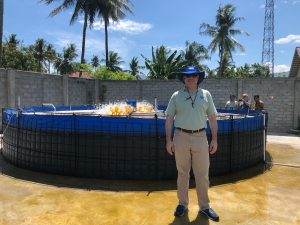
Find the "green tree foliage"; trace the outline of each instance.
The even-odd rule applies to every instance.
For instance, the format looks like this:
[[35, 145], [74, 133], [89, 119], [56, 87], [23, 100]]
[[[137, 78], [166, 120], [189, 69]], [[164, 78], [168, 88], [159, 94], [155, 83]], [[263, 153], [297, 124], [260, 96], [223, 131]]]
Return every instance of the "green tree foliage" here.
[[79, 72], [87, 72], [92, 73], [92, 66], [88, 64], [74, 63], [73, 68], [74, 71]]
[[30, 51], [32, 52], [34, 56], [38, 63], [38, 67], [37, 71], [40, 72], [44, 72], [46, 71], [44, 67], [44, 63], [46, 60], [46, 56], [47, 44], [45, 40], [43, 39], [37, 39], [33, 45], [29, 46]]
[[38, 69], [38, 63], [31, 51], [27, 48], [22, 46], [22, 45], [21, 41], [17, 39], [15, 34], [11, 34], [8, 38], [3, 45], [3, 53], [2, 66], [5, 68], [28, 71], [37, 71]]
[[45, 57], [45, 62], [44, 62], [48, 71], [48, 73], [51, 73], [51, 64], [54, 64], [58, 57], [58, 56], [55, 49], [54, 48], [52, 44], [48, 44], [46, 48]]
[[248, 35], [248, 33], [243, 31], [239, 29], [234, 29], [235, 24], [245, 18], [241, 17], [236, 17], [235, 15], [236, 7], [230, 4], [228, 4], [223, 7], [220, 6], [217, 12], [215, 26], [203, 22], [200, 26], [200, 30], [199, 35], [207, 35], [213, 38], [208, 48], [213, 53], [218, 50], [219, 56], [219, 65], [218, 76], [222, 77], [225, 67], [223, 64], [225, 55], [229, 57], [229, 59], [233, 61], [232, 52], [235, 52], [238, 48], [242, 52], [244, 51], [244, 47], [235, 39], [235, 36], [239, 34], [244, 34]]
[[185, 46], [186, 44], [185, 50], [183, 51], [181, 51], [181, 53], [185, 61], [186, 61], [188, 65], [201, 66], [201, 61], [210, 59], [208, 52], [208, 51], [205, 47], [205, 46], [194, 41], [192, 42], [186, 41]]
[[75, 44], [71, 44], [67, 46], [69, 47], [63, 49], [63, 54], [59, 54], [57, 59], [54, 65], [58, 72], [63, 75], [65, 74], [69, 74], [74, 71], [74, 65], [75, 67], [74, 61], [77, 56], [76, 50], [76, 46]]
[[142, 55], [145, 61], [145, 65], [147, 70], [149, 70], [148, 77], [150, 79], [172, 79], [176, 78], [176, 72], [180, 71], [183, 67], [187, 65], [186, 61], [183, 60], [182, 55], [176, 55], [178, 51], [170, 52], [172, 51], [166, 49], [166, 47], [162, 45], [156, 49], [152, 48], [152, 58], [151, 60]]
[[91, 64], [95, 71], [99, 66], [100, 64], [98, 56], [93, 56], [93, 58], [91, 60]]
[[[113, 51], [109, 51], [108, 59], [107, 66], [106, 66], [108, 70], [109, 70], [113, 72], [121, 72], [122, 70], [123, 69], [119, 66], [125, 62], [121, 60], [123, 59], [118, 55], [118, 53]], [[101, 60], [102, 62], [107, 60]]]
[[137, 79], [140, 72], [139, 70], [143, 67], [139, 66], [139, 62], [137, 57], [133, 57], [130, 62], [129, 64], [130, 70], [131, 71], [129, 71], [131, 75], [137, 77]]
[[224, 73], [224, 77], [231, 78], [260, 78], [265, 77], [263, 78], [271, 77], [270, 74], [269, 68], [267, 66], [263, 66], [257, 63], [255, 63], [250, 65], [248, 64], [243, 65], [245, 66], [236, 67], [233, 65], [231, 65], [225, 68]]
[[93, 73], [93, 77], [94, 79], [105, 80], [134, 80], [135, 78], [135, 77], [124, 72], [114, 72], [105, 67], [100, 67]]

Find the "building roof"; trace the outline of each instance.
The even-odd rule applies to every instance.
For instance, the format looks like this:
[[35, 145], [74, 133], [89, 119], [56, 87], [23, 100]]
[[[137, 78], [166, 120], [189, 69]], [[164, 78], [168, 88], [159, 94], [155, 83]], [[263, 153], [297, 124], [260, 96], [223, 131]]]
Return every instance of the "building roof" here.
[[80, 77], [80, 72], [74, 72], [69, 75], [69, 77], [74, 77], [81, 78], [90, 79], [92, 75], [91, 74], [90, 72], [84, 71], [83, 71]]
[[296, 77], [299, 72], [298, 72], [300, 69], [300, 47], [296, 47], [292, 62], [291, 68], [290, 70], [289, 77]]

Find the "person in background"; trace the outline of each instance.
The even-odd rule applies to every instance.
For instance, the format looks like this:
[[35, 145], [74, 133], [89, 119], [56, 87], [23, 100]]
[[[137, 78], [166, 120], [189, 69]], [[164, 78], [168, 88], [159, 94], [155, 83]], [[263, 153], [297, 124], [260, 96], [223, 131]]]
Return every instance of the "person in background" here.
[[[189, 201], [188, 194], [191, 166], [195, 176], [196, 189], [198, 200], [198, 205], [200, 210], [200, 214], [215, 221], [219, 221], [219, 217], [215, 211], [210, 207], [208, 194], [209, 182], [209, 154], [214, 154], [217, 150], [217, 122], [216, 118], [217, 112], [211, 95], [209, 91], [202, 89], [198, 86], [205, 77], [205, 72], [194, 66], [190, 66], [178, 74], [179, 80], [183, 82], [185, 86], [171, 96], [166, 112], [166, 150], [171, 155], [175, 155], [176, 167], [178, 172], [177, 185], [178, 206], [175, 208], [174, 216], [179, 217], [183, 216], [187, 212]], [[211, 129], [212, 140], [208, 146], [207, 135], [206, 137], [207, 118]], [[172, 139], [172, 134], [173, 120], [175, 127], [174, 136]]]
[[252, 109], [262, 111], [260, 110], [264, 110], [264, 103], [261, 99], [260, 101], [260, 96], [258, 95], [254, 95], [254, 103], [252, 105]]
[[239, 99], [239, 110], [246, 110], [250, 109], [250, 102], [248, 94], [244, 93], [242, 96], [242, 99]]
[[238, 102], [236, 100], [236, 96], [232, 94], [231, 96], [230, 94], [230, 100], [226, 102], [225, 107], [225, 109], [232, 110], [237, 110], [238, 108]]

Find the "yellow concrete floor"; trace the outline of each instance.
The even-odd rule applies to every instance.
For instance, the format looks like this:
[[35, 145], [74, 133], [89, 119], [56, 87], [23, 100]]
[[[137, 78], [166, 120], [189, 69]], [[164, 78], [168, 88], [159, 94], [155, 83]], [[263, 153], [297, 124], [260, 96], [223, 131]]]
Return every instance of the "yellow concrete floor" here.
[[[160, 182], [156, 181], [113, 181], [94, 179], [86, 179], [53, 175], [34, 172], [17, 168], [8, 164], [1, 157], [0, 162], [1, 173], [0, 178], [0, 225], [7, 225], [85, 225], [128, 225], [132, 224], [136, 225], [149, 224], [157, 225], [164, 224], [217, 224], [199, 216], [195, 190], [192, 182], [190, 192], [190, 203], [188, 216], [177, 219], [172, 215], [177, 202], [175, 181]], [[300, 224], [300, 138], [295, 136], [289, 137], [284, 141], [278, 136], [268, 136], [268, 144], [267, 148], [270, 160], [281, 165], [261, 165], [230, 175], [211, 179], [211, 187], [209, 191], [212, 207], [221, 215], [219, 224], [232, 225], [254, 225]]]

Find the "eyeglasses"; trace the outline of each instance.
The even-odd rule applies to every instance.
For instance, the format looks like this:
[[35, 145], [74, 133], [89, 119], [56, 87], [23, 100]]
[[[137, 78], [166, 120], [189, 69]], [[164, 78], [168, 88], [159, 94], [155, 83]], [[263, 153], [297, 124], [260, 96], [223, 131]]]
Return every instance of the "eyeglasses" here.
[[195, 78], [199, 76], [197, 74], [193, 74], [191, 75], [184, 75], [184, 78], [189, 78], [190, 77]]

